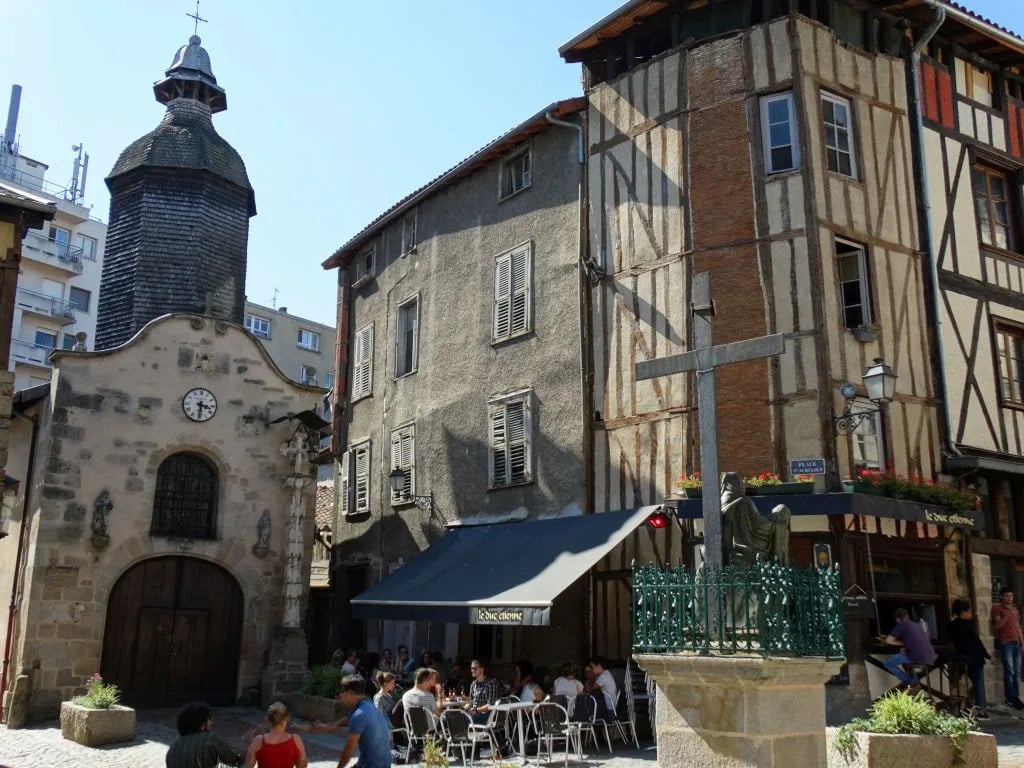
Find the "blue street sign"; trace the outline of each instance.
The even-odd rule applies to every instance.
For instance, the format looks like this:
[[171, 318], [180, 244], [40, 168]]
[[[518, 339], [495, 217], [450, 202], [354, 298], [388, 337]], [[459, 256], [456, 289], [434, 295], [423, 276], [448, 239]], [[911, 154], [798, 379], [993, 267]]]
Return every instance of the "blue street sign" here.
[[804, 475], [825, 474], [826, 470], [825, 461], [822, 457], [813, 459], [806, 459], [790, 460], [789, 464], [791, 476]]

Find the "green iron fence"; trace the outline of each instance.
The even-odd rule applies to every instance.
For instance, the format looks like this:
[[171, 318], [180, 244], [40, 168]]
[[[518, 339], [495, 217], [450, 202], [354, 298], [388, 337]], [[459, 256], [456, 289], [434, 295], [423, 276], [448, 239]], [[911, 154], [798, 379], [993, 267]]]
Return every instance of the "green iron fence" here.
[[664, 653], [683, 652], [753, 656], [810, 656], [841, 658], [845, 657], [839, 567], [798, 569], [771, 563], [759, 562], [743, 572], [727, 566], [720, 572], [691, 571], [682, 567], [664, 569], [654, 565], [633, 566], [633, 650], [637, 653]]

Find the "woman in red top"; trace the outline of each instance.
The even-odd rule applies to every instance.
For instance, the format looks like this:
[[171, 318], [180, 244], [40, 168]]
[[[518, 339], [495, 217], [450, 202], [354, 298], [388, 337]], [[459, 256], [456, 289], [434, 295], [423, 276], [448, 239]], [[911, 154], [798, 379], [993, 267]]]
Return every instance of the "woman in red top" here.
[[270, 725], [270, 731], [254, 738], [249, 748], [244, 765], [246, 768], [307, 768], [308, 762], [303, 743], [298, 736], [286, 732], [289, 717], [287, 708], [283, 703], [277, 702], [268, 707], [267, 718]]

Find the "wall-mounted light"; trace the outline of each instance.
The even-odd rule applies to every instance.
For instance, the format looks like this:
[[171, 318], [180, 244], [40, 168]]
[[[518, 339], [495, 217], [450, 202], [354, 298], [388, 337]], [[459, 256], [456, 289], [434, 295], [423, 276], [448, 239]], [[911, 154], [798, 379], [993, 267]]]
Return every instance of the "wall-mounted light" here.
[[877, 406], [873, 408], [859, 407], [857, 411], [853, 412], [853, 406], [857, 399], [857, 387], [848, 381], [840, 385], [840, 391], [845, 401], [843, 413], [833, 419], [835, 434], [846, 435], [856, 430], [866, 417], [883, 412], [888, 404], [894, 397], [897, 377], [890, 366], [885, 363], [882, 358], [875, 358], [873, 364], [866, 369], [861, 378], [869, 400]]
[[391, 470], [388, 477], [392, 495], [400, 498], [402, 502], [408, 502], [413, 504], [419, 509], [433, 513], [433, 498], [432, 494], [418, 496], [416, 495], [404, 495], [403, 493], [407, 479], [407, 472], [400, 468], [396, 467]]

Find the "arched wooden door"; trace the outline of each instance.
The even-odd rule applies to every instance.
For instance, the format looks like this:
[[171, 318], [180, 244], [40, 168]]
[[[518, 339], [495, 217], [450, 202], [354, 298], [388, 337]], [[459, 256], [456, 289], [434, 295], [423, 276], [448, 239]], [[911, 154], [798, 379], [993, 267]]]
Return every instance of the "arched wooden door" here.
[[235, 700], [240, 650], [243, 599], [241, 589], [230, 573], [213, 563], [189, 557], [170, 556], [146, 560], [128, 569], [113, 586], [108, 603], [101, 670], [104, 679], [121, 686], [123, 703], [134, 706], [172, 706], [191, 701], [203, 701], [212, 705], [232, 704]]

